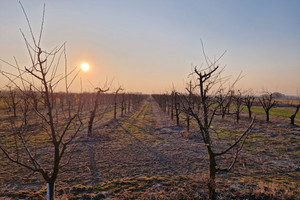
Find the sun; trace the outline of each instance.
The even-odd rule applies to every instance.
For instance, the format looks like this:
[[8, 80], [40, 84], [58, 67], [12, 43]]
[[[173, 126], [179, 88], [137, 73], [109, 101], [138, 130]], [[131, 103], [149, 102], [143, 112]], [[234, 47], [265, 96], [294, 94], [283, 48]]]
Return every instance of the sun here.
[[89, 70], [89, 64], [85, 62], [81, 64], [81, 70], [85, 71], [85, 72]]

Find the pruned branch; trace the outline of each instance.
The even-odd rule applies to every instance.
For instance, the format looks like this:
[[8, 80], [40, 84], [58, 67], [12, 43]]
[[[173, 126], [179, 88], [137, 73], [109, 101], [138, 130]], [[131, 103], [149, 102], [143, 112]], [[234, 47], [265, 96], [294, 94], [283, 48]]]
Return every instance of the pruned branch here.
[[255, 117], [251, 122], [250, 126], [247, 129], [240, 137], [239, 139], [226, 149], [223, 151], [218, 153], [214, 153], [215, 156], [220, 156], [225, 154], [233, 148], [241, 141], [243, 137], [248, 135], [252, 129], [253, 126], [255, 121]]

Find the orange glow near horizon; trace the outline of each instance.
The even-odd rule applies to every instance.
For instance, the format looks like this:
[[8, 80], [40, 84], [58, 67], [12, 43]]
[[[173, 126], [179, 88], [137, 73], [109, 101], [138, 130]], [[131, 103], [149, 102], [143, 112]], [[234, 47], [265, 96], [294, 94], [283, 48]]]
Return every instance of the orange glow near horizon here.
[[81, 65], [81, 70], [83, 70], [85, 72], [89, 70], [89, 64], [85, 62], [84, 61]]

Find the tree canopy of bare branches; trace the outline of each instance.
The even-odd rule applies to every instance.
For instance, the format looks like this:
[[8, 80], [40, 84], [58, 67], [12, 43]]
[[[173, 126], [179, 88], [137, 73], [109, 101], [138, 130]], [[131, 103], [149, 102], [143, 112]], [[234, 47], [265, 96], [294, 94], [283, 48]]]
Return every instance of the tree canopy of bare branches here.
[[269, 122], [269, 112], [271, 109], [272, 108], [276, 105], [276, 101], [274, 99], [273, 94], [264, 94], [266, 95], [262, 95], [261, 99], [260, 97], [259, 100], [266, 114], [266, 121]]
[[243, 100], [245, 105], [246, 105], [246, 106], [248, 110], [248, 114], [249, 118], [252, 118], [252, 113], [251, 109], [254, 101], [255, 99], [256, 98], [252, 95], [249, 94], [245, 96]]
[[[71, 150], [68, 148], [80, 131], [82, 126], [80, 115], [68, 105], [68, 115], [59, 112], [55, 106], [54, 101], [55, 96], [54, 91], [61, 82], [65, 82], [66, 93], [68, 96], [68, 90], [78, 72], [69, 83], [67, 79], [73, 76], [72, 72], [67, 71], [65, 44], [55, 48], [49, 52], [44, 50], [41, 46], [41, 42], [44, 24], [45, 6], [44, 9], [40, 31], [37, 37], [33, 33], [30, 22], [24, 9], [21, 3], [21, 7], [25, 15], [30, 32], [30, 39], [21, 31], [28, 53], [31, 64], [22, 68], [18, 64], [16, 60], [15, 64], [11, 64], [5, 61], [1, 60], [10, 67], [15, 69], [19, 72], [15, 74], [5, 71], [0, 72], [9, 81], [9, 85], [13, 85], [20, 94], [20, 99], [26, 103], [26, 109], [23, 104], [23, 116], [20, 116], [20, 120], [15, 120], [11, 121], [11, 127], [6, 130], [5, 136], [1, 139], [0, 148], [2, 152], [9, 161], [34, 172], [40, 174], [49, 185], [49, 198], [54, 200], [54, 186], [60, 170], [69, 163], [72, 155]], [[43, 138], [43, 144], [37, 148], [31, 144], [39, 138]], [[65, 67], [65, 74], [61, 75], [57, 73], [59, 67]], [[32, 110], [30, 117], [31, 121], [27, 119], [27, 113], [29, 109]], [[30, 127], [36, 127], [39, 132], [33, 132]], [[13, 145], [8, 145], [13, 138], [16, 143]], [[61, 64], [61, 60], [65, 61], [64, 65]]]
[[[187, 98], [186, 100], [187, 104], [185, 104], [184, 111], [192, 117], [196, 121], [203, 141], [206, 147], [208, 155], [209, 161], [209, 185], [208, 183], [209, 197], [211, 199], [216, 199], [215, 182], [216, 172], [228, 172], [233, 169], [236, 162], [239, 154], [242, 149], [245, 142], [254, 124], [254, 118], [247, 129], [230, 145], [222, 151], [218, 151], [215, 149], [212, 134], [214, 130], [212, 128], [212, 124], [215, 116], [220, 108], [220, 104], [223, 104], [227, 98], [223, 98], [223, 101], [216, 100], [216, 95], [220, 93], [220, 89], [221, 87], [213, 92], [212, 88], [216, 86], [218, 82], [222, 84], [223, 79], [221, 77], [222, 70], [220, 68], [216, 63], [222, 56], [216, 61], [212, 62], [206, 57], [203, 47], [204, 56], [207, 64], [207, 69], [200, 69], [195, 66], [192, 75], [197, 79], [197, 83], [194, 86], [194, 91], [188, 90], [188, 93], [192, 93], [198, 97], [198, 101], [200, 104], [200, 109], [194, 109], [193, 106]], [[231, 150], [235, 150], [231, 163], [227, 167], [223, 168], [217, 162], [216, 158], [221, 156], [230, 152]], [[223, 95], [226, 96], [231, 96], [232, 87], [227, 90], [229, 91]], [[198, 91], [197, 95], [194, 93]], [[224, 166], [224, 162], [222, 165]]]

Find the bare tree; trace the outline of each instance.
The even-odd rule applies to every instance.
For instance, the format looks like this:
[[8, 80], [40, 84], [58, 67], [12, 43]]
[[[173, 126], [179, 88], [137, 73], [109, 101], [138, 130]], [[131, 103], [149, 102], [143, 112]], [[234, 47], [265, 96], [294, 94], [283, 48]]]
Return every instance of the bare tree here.
[[170, 114], [170, 107], [171, 109], [170, 100], [170, 96], [166, 91], [165, 97], [166, 95], [166, 106], [168, 117]]
[[59, 99], [61, 110], [64, 111], [64, 109], [65, 103], [64, 105], [65, 101], [65, 93], [59, 93], [58, 97]]
[[291, 102], [291, 105], [297, 109], [295, 110], [294, 114], [292, 114], [290, 118], [291, 120], [290, 124], [291, 123], [293, 125], [295, 125], [295, 118], [300, 108], [300, 95], [298, 98], [298, 105], [296, 104], [297, 105], [293, 105]]
[[118, 93], [124, 89], [120, 86], [119, 88], [118, 86], [118, 90], [117, 88], [114, 94], [114, 118], [116, 121], [117, 117], [117, 109], [118, 97]]
[[17, 95], [17, 91], [16, 89], [12, 89], [12, 87], [10, 86], [8, 86], [9, 91], [8, 92], [7, 97], [6, 95], [5, 101], [7, 105], [9, 112], [13, 111], [13, 116], [16, 117], [17, 115], [17, 105], [19, 104], [19, 100]]
[[221, 87], [218, 91], [218, 95], [215, 97], [217, 101], [217, 103], [219, 107], [219, 112], [215, 114], [220, 115], [224, 118], [226, 114], [231, 114], [229, 113], [230, 109], [230, 106], [232, 101], [233, 95], [232, 91], [224, 93], [224, 89], [222, 88]]
[[294, 113], [290, 118], [291, 120], [291, 124], [294, 125], [295, 125], [295, 118], [299, 110], [300, 106], [300, 103], [296, 108], [295, 112]]
[[246, 106], [248, 110], [248, 114], [249, 118], [252, 118], [252, 113], [251, 109], [254, 101], [255, 99], [256, 98], [252, 95], [248, 94], [249, 95], [245, 96], [243, 100], [245, 105], [246, 105]]
[[227, 95], [227, 102], [228, 100], [227, 109], [227, 113], [230, 114], [231, 105], [233, 100], [235, 90], [234, 92], [234, 90], [230, 90], [229, 93], [229, 95]]
[[[54, 200], [55, 182], [61, 169], [68, 164], [73, 154], [69, 154], [68, 148], [81, 129], [82, 125], [80, 115], [69, 108], [70, 116], [65, 117], [63, 114], [59, 114], [55, 107], [53, 107], [53, 98], [54, 90], [62, 80], [66, 80], [73, 71], [68, 73], [67, 70], [66, 57], [65, 60], [65, 68], [67, 73], [61, 76], [57, 75], [57, 70], [60, 65], [61, 57], [65, 57], [65, 44], [55, 48], [50, 53], [41, 48], [41, 41], [44, 21], [45, 7], [44, 8], [41, 27], [38, 38], [34, 36], [26, 13], [21, 3], [21, 6], [26, 18], [30, 32], [31, 42], [26, 38], [25, 34], [21, 31], [23, 37], [27, 48], [29, 57], [31, 61], [31, 66], [22, 69], [17, 66], [1, 60], [10, 66], [18, 70], [20, 74], [14, 74], [1, 70], [1, 74], [7, 78], [22, 94], [26, 94], [26, 88], [31, 88], [31, 94], [38, 94], [43, 98], [42, 101], [45, 105], [45, 109], [35, 109], [31, 116], [35, 118], [35, 123], [39, 130], [39, 135], [43, 135], [47, 141], [42, 147], [36, 148], [30, 144], [36, 139], [28, 129], [27, 125], [24, 124], [24, 118], [20, 121], [13, 121], [11, 124], [12, 128], [6, 131], [8, 140], [11, 133], [17, 141], [15, 146], [4, 146], [5, 139], [1, 141], [0, 148], [2, 152], [8, 160], [16, 164], [41, 175], [47, 183], [49, 187], [49, 199]], [[69, 85], [66, 81], [66, 89], [68, 90], [72, 81]], [[37, 81], [40, 85], [34, 86]], [[18, 79], [23, 83], [20, 85]], [[29, 97], [35, 99], [34, 95]]]
[[276, 102], [273, 97], [273, 96], [272, 92], [271, 94], [266, 94], [262, 95], [262, 96], [259, 100], [266, 114], [266, 121], [269, 122], [269, 112], [271, 109], [272, 108], [276, 105]]
[[90, 117], [88, 124], [88, 136], [91, 136], [92, 132], [92, 130], [94, 119], [95, 118], [97, 109], [98, 109], [99, 103], [100, 94], [103, 93], [107, 92], [110, 89], [106, 89], [96, 88], [97, 91], [94, 103], [94, 106], [91, 112]]
[[[220, 77], [222, 70], [218, 71], [220, 66], [216, 66], [216, 63], [223, 55], [216, 61], [212, 62], [207, 58], [204, 52], [204, 47], [203, 51], [207, 65], [207, 69], [200, 70], [196, 67], [194, 67], [192, 75], [195, 75], [197, 79], [197, 84], [195, 85], [195, 89], [199, 88], [198, 100], [201, 104], [201, 108], [199, 112], [190, 105], [183, 110], [194, 118], [198, 125], [200, 134], [205, 145], [207, 150], [209, 161], [208, 173], [209, 173], [208, 193], [210, 199], [216, 199], [216, 190], [215, 178], [217, 172], [229, 172], [234, 166], [237, 160], [239, 153], [242, 149], [245, 142], [254, 124], [254, 119], [251, 123], [247, 129], [230, 145], [222, 151], [217, 152], [215, 149], [212, 135], [212, 131], [216, 131], [211, 128], [216, 113], [219, 108], [219, 104], [214, 96], [212, 92], [212, 87], [216, 86], [217, 83], [222, 81], [221, 77]], [[232, 161], [228, 166], [223, 168], [218, 165], [216, 158], [226, 154], [235, 149], [235, 153], [232, 159]], [[228, 95], [231, 88], [229, 88]], [[217, 89], [216, 95], [219, 91]]]
[[131, 99], [133, 95], [131, 94], [126, 95], [128, 96], [127, 99], [128, 102], [127, 109], [128, 114], [131, 110], [131, 103], [132, 99]]
[[28, 95], [28, 93], [26, 90], [23, 94], [23, 97], [22, 95], [21, 100], [22, 102], [20, 106], [23, 114], [24, 124], [26, 127], [28, 124], [28, 118], [30, 107], [29, 97], [30, 93]]
[[[168, 95], [166, 94], [154, 94], [151, 96], [155, 99], [159, 106], [161, 108], [163, 112], [167, 112], [168, 102]], [[169, 114], [169, 110], [168, 108], [168, 112]]]
[[34, 110], [38, 110], [39, 99], [38, 94], [35, 90], [34, 92], [32, 85], [30, 85], [28, 93], [31, 93], [28, 95], [31, 101], [32, 101], [33, 107]]
[[176, 125], [178, 126], [180, 125], [179, 121], [180, 119], [179, 114], [180, 116], [180, 107], [179, 96], [177, 92], [175, 92], [174, 99], [175, 116], [176, 118]]
[[240, 119], [240, 114], [242, 111], [243, 110], [242, 105], [243, 101], [242, 94], [240, 90], [238, 90], [237, 94], [233, 96], [233, 98], [235, 105], [235, 106], [236, 122], [238, 123]]
[[[188, 88], [185, 89], [188, 91], [188, 96], [187, 100], [188, 102], [187, 101], [188, 105], [190, 105], [193, 109], [193, 106], [194, 108], [192, 95], [193, 93], [193, 88], [192, 81], [190, 81], [188, 85]], [[190, 129], [190, 115], [188, 114], [186, 116], [187, 126], [187, 130], [189, 133]]]
[[[124, 115], [124, 111], [126, 115], [126, 106], [125, 93], [122, 93], [121, 98], [121, 117], [125, 116]], [[124, 110], [125, 108], [125, 112]]]
[[[210, 128], [215, 115], [219, 106], [214, 106], [213, 102], [209, 98], [208, 93], [213, 85], [214, 85], [219, 74], [216, 72], [219, 68], [218, 66], [210, 68], [207, 70], [199, 71], [195, 66], [194, 72], [198, 77], [199, 82], [197, 85], [200, 91], [200, 95], [201, 109], [200, 114], [194, 111], [190, 105], [188, 108], [188, 113], [195, 119], [198, 124], [199, 129], [202, 136], [203, 141], [207, 149], [209, 160], [209, 182], [208, 186], [209, 190], [209, 199], [216, 199], [215, 186], [215, 179], [216, 173], [222, 171], [229, 172], [233, 167], [237, 160], [238, 155], [241, 150], [246, 139], [253, 125], [254, 119], [245, 132], [231, 145], [224, 150], [220, 152], [215, 152], [213, 145]], [[216, 162], [216, 157], [221, 156], [227, 153], [236, 147], [236, 152], [231, 164], [226, 168], [219, 168]]]
[[172, 91], [171, 95], [170, 99], [171, 97], [171, 120], [175, 119], [174, 118], [174, 96], [175, 92], [173, 91]]

